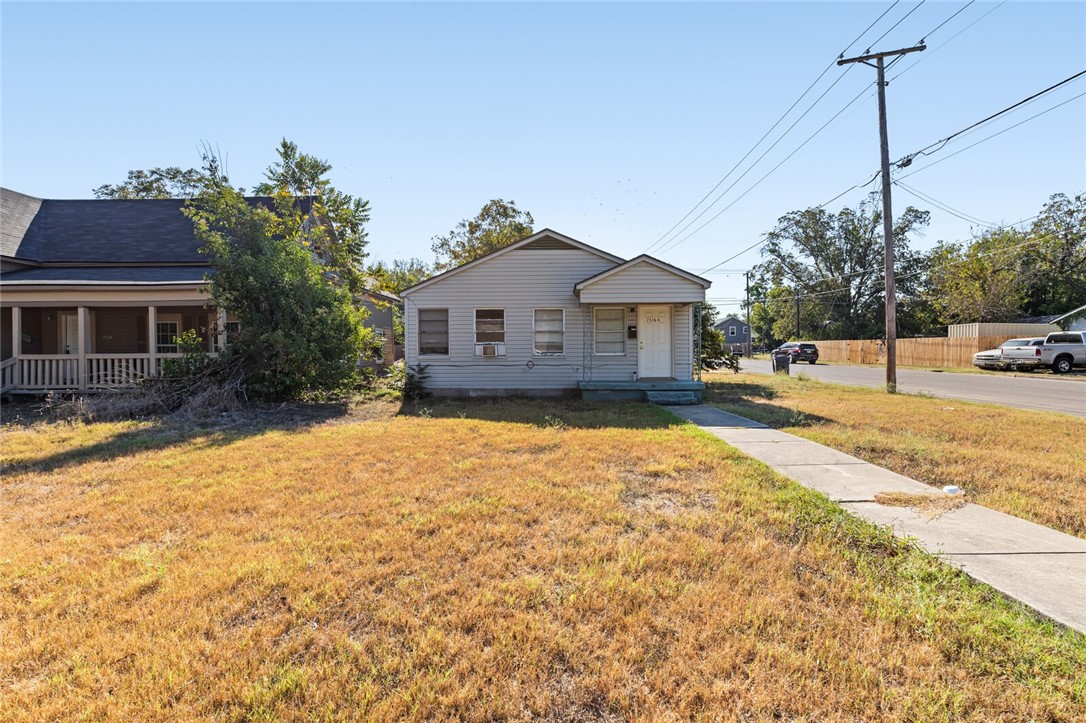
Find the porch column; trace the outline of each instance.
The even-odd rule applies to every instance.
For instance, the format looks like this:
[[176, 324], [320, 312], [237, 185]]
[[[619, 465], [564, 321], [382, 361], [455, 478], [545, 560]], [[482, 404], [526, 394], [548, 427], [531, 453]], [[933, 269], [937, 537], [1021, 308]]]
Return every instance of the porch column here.
[[22, 383], [21, 372], [21, 346], [22, 342], [21, 321], [21, 307], [15, 306], [11, 308], [12, 351], [15, 362], [13, 370], [13, 382], [16, 387], [20, 387]]
[[148, 376], [157, 376], [158, 372], [157, 365], [157, 339], [156, 335], [157, 319], [157, 307], [153, 306], [148, 306], [148, 312], [147, 316], [148, 322], [148, 351], [149, 355], [148, 368]]
[[217, 351], [221, 352], [225, 350], [226, 342], [226, 332], [227, 314], [224, 307], [217, 307], [216, 336], [215, 346]]
[[87, 386], [87, 354], [90, 329], [88, 308], [84, 306], [79, 306], [77, 312], [79, 349], [78, 356], [78, 381], [80, 390], [85, 390]]

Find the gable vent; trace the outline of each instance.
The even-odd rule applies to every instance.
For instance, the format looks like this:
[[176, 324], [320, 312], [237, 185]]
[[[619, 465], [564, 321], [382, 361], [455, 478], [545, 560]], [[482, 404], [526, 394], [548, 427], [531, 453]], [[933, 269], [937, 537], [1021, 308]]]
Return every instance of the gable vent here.
[[574, 248], [569, 244], [554, 238], [545, 237], [527, 244], [521, 247], [522, 249], [541, 250], [557, 250]]

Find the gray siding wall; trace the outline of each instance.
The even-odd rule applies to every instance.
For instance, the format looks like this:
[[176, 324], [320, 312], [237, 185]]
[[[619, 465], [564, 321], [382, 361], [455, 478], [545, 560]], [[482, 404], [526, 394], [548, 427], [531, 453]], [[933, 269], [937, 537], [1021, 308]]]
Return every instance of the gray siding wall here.
[[581, 300], [587, 303], [629, 302], [633, 300], [643, 304], [661, 303], [702, 302], [705, 298], [705, 289], [699, 284], [643, 261], [585, 287], [581, 291]]
[[[426, 364], [430, 375], [428, 385], [435, 391], [497, 390], [535, 392], [575, 389], [583, 377], [597, 381], [632, 381], [637, 371], [637, 340], [627, 340], [624, 355], [594, 355], [592, 331], [594, 305], [582, 306], [572, 292], [575, 283], [613, 267], [615, 263], [580, 249], [564, 249], [518, 249], [405, 295], [405, 357], [407, 365]], [[506, 357], [484, 358], [474, 356], [474, 313], [476, 308], [504, 308]], [[564, 353], [560, 356], [543, 356], [532, 354], [535, 308], [561, 308], [565, 310]], [[418, 309], [449, 309], [449, 356], [418, 356]], [[692, 379], [692, 315], [690, 306], [673, 308], [674, 374], [678, 379]], [[626, 327], [637, 324], [636, 302], [627, 301], [599, 305], [624, 308]], [[586, 340], [589, 346], [589, 356], [583, 354]]]
[[[429, 386], [434, 389], [556, 390], [575, 388], [582, 377], [584, 328], [581, 307], [573, 293], [575, 283], [616, 265], [611, 261], [579, 249], [517, 249], [468, 269], [405, 296], [405, 360], [410, 367], [421, 362], [429, 366]], [[505, 308], [506, 357], [484, 358], [474, 356], [474, 312], [475, 308]], [[418, 356], [417, 314], [419, 308], [448, 308], [450, 354], [446, 357]], [[565, 310], [564, 353], [560, 356], [537, 356], [532, 351], [535, 308], [561, 308]], [[636, 350], [629, 343], [624, 357], [598, 357], [593, 362], [606, 363], [607, 372], [617, 379], [624, 370], [629, 380], [636, 369]]]

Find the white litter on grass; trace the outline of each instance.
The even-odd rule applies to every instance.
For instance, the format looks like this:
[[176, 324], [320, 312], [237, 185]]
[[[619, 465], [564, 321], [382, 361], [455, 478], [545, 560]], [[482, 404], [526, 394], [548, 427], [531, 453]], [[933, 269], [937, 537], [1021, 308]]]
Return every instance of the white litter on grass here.
[[949, 485], [942, 488], [944, 492], [950, 495], [955, 495], [962, 494], [962, 489], [955, 485]]

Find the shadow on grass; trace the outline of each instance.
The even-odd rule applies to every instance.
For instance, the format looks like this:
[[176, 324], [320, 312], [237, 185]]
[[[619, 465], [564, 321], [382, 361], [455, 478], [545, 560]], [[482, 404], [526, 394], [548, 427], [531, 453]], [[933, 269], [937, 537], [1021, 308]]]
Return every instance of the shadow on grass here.
[[766, 403], [760, 400], [773, 400], [779, 396], [777, 390], [767, 385], [743, 382], [730, 382], [726, 380], [708, 381], [702, 398], [705, 403], [761, 423], [775, 429], [816, 426], [821, 424], [834, 423], [832, 419], [804, 412], [796, 408]]
[[635, 429], [655, 429], [666, 428], [674, 424], [674, 418], [658, 406], [642, 402], [586, 402], [572, 398], [534, 398], [509, 396], [486, 398], [430, 398], [414, 403], [404, 403], [399, 414], [407, 416], [450, 419], [468, 419], [529, 425], [542, 427], [592, 429], [614, 428]]
[[[296, 403], [262, 407], [250, 407], [234, 413], [225, 414], [219, 419], [185, 422], [167, 417], [139, 420], [147, 423], [121, 430], [107, 438], [87, 445], [71, 447], [43, 458], [5, 462], [4, 476], [23, 473], [49, 473], [66, 467], [94, 461], [105, 461], [142, 452], [160, 450], [179, 445], [191, 444], [193, 451], [229, 445], [240, 440], [273, 431], [303, 432], [317, 425], [349, 416], [352, 406], [346, 402], [326, 402], [322, 403]], [[24, 415], [17, 421], [9, 419], [6, 426], [32, 429], [33, 425], [51, 421], [40, 414]]]

